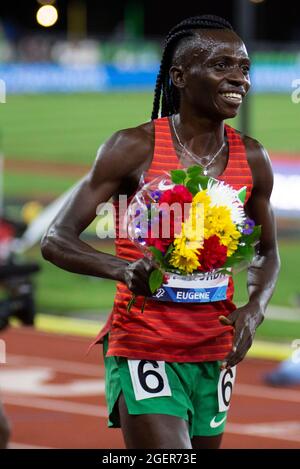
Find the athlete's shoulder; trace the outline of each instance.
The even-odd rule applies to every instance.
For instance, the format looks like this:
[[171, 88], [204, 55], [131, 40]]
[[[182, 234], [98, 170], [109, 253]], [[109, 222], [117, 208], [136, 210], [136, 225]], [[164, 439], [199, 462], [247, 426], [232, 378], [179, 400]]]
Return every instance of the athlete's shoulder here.
[[144, 145], [148, 145], [153, 143], [154, 137], [154, 128], [153, 121], [148, 121], [150, 122], [143, 123], [137, 126], [118, 130], [118, 131], [113, 134], [110, 140], [115, 146], [119, 144], [129, 146], [134, 146], [138, 144]]
[[247, 158], [250, 165], [253, 164], [261, 164], [266, 165], [264, 164], [270, 165], [270, 158], [267, 150], [261, 142], [254, 138], [247, 135], [236, 129], [233, 129], [240, 137], [245, 147], [246, 151]]
[[256, 139], [236, 130], [245, 146], [247, 159], [252, 173], [254, 187], [264, 187], [271, 190], [273, 183], [273, 172], [272, 167], [271, 160], [267, 151], [263, 144]]
[[116, 171], [120, 165], [123, 167], [125, 163], [127, 170], [133, 169], [139, 165], [149, 155], [153, 154], [154, 142], [154, 137], [153, 122], [147, 122], [137, 126], [118, 130], [114, 133], [99, 147], [96, 158], [96, 166], [107, 164], [114, 167]]

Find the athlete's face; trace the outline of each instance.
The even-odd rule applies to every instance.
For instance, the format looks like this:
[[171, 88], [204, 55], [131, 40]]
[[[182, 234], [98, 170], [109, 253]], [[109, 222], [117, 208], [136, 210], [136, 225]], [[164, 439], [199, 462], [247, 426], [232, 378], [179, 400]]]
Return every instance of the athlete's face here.
[[[191, 39], [190, 43], [175, 57], [175, 64], [170, 71], [173, 82], [181, 91], [181, 105], [187, 105], [197, 112], [212, 118], [221, 119], [231, 118], [236, 115], [241, 104], [250, 87], [250, 79], [249, 75], [250, 61], [244, 44], [236, 34], [227, 30], [205, 30], [197, 33], [198, 37]], [[180, 65], [176, 64], [180, 61]]]

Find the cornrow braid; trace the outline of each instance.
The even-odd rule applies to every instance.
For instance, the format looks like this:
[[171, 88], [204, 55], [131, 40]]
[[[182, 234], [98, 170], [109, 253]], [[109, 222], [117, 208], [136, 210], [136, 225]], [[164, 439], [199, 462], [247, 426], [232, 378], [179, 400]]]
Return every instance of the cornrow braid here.
[[157, 119], [161, 107], [161, 117], [172, 115], [174, 113], [178, 112], [179, 104], [179, 96], [177, 91], [170, 82], [169, 74], [169, 70], [171, 63], [172, 55], [177, 45], [182, 38], [193, 36], [195, 29], [226, 29], [233, 30], [231, 24], [226, 20], [220, 17], [212, 15], [202, 15], [188, 18], [179, 23], [170, 30], [166, 37], [159, 70], [156, 81], [151, 119]]

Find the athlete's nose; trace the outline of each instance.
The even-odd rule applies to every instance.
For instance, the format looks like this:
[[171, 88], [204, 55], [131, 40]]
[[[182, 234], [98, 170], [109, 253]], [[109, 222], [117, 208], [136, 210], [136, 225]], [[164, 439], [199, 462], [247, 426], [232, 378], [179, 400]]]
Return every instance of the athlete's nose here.
[[250, 85], [250, 81], [249, 76], [245, 75], [239, 66], [235, 67], [232, 67], [230, 71], [227, 76], [227, 80], [231, 83], [235, 85], [243, 86], [247, 92]]

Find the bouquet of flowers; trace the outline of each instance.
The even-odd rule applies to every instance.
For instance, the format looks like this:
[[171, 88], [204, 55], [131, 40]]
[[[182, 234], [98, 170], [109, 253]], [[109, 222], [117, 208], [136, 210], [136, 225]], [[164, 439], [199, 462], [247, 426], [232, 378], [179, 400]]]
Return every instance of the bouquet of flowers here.
[[[149, 286], [153, 295], [152, 299], [163, 301], [198, 302], [225, 300], [229, 277], [235, 270], [243, 268], [250, 262], [254, 254], [254, 246], [260, 236], [261, 228], [246, 216], [243, 205], [246, 195], [246, 186], [238, 191], [223, 182], [204, 175], [201, 166], [192, 166], [186, 169], [170, 171], [146, 184], [138, 191], [128, 207], [126, 220], [129, 239], [146, 255], [154, 258], [157, 267], [152, 272], [149, 279]], [[132, 297], [132, 304], [136, 298]]]

